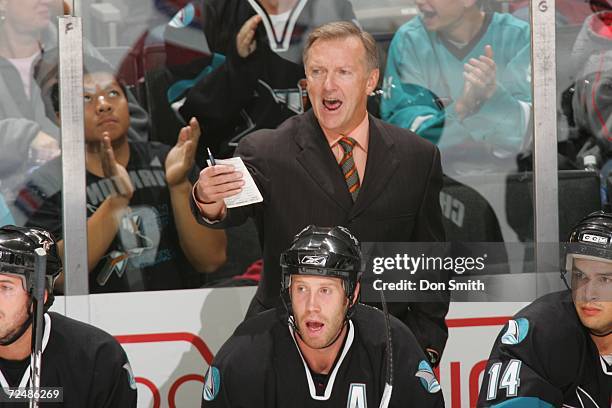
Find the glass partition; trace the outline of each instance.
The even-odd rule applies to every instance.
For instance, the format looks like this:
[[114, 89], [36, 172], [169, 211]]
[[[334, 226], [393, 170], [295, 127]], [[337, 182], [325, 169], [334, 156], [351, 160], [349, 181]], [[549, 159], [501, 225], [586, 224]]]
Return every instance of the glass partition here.
[[[201, 237], [211, 249], [204, 255], [189, 244], [178, 207], [165, 178], [166, 156], [177, 143], [179, 131], [194, 116], [202, 129], [195, 156], [195, 165], [181, 180], [192, 184], [205, 164], [204, 148], [209, 147], [217, 158], [231, 157], [238, 142], [246, 135], [262, 128], [275, 128], [285, 119], [309, 109], [301, 55], [306, 34], [316, 26], [332, 20], [353, 20], [375, 35], [380, 53], [381, 72], [378, 90], [369, 100], [369, 111], [387, 122], [409, 129], [438, 146], [446, 181], [440, 200], [448, 240], [459, 242], [501, 242], [501, 256], [512, 260], [509, 273], [532, 272], [533, 210], [531, 199], [532, 104], [529, 24], [524, 21], [526, 2], [480, 1], [481, 12], [472, 15], [469, 30], [458, 34], [449, 29], [458, 11], [455, 1], [443, 7], [396, 1], [344, 1], [322, 2], [294, 1], [283, 2], [251, 1], [237, 9], [214, 2], [161, 1], [83, 2], [85, 86], [96, 92], [101, 80], [96, 71], [108, 71], [105, 80], [115, 82], [128, 105], [129, 125], [125, 135], [129, 161], [119, 153], [119, 174], [104, 170], [97, 153], [101, 140], [88, 141], [86, 122], [87, 199], [88, 225], [92, 228], [98, 210], [105, 210], [111, 196], [112, 216], [88, 234], [88, 238], [103, 238], [96, 248], [89, 247], [89, 282], [93, 292], [187, 288], [210, 284], [233, 284], [232, 276], [243, 275], [262, 256], [258, 236], [252, 221], [223, 233], [203, 228]], [[30, 171], [18, 171], [14, 177], [43, 177], [31, 169], [58, 153], [57, 135], [29, 145], [19, 138], [23, 158], [16, 161], [12, 168], [31, 162]], [[27, 195], [16, 201], [19, 192], [6, 175], [5, 201], [17, 223], [45, 223], [28, 213], [36, 201]], [[256, 34], [262, 62], [249, 55], [255, 50], [235, 48], [237, 33], [246, 20], [259, 13]], [[50, 98], [46, 110], [38, 108], [37, 117], [46, 128], [57, 128]], [[111, 97], [94, 93], [85, 96], [85, 123], [89, 107]], [[61, 188], [59, 184], [43, 192], [46, 198]], [[97, 140], [113, 133], [98, 131]], [[581, 181], [568, 173], [568, 183]], [[243, 282], [257, 283], [245, 274]], [[50, 11], [47, 24], [54, 26]]]
[[[256, 130], [277, 128], [283, 121], [310, 109], [302, 57], [305, 38], [317, 25], [336, 20], [353, 20], [375, 37], [379, 53], [380, 80], [367, 105], [372, 116], [411, 131], [439, 147], [444, 179], [439, 199], [447, 241], [453, 244], [454, 257], [466, 258], [488, 253], [486, 272], [462, 272], [459, 279], [483, 278], [492, 290], [475, 297], [453, 294], [452, 300], [503, 301], [529, 301], [559, 284], [558, 270], [546, 270], [548, 279], [536, 280], [533, 191], [534, 132], [532, 83], [530, 1], [481, 0], [468, 15], [457, 0], [430, 2], [407, 0], [287, 0], [201, 1], [173, 0], [81, 1], [83, 26], [83, 97], [85, 196], [84, 211], [88, 227], [75, 250], [88, 254], [88, 266], [67, 273], [82, 273], [91, 293], [124, 292], [257, 285], [263, 268], [261, 242], [263, 227], [250, 220], [238, 227], [218, 230], [195, 224], [188, 200], [199, 171], [206, 166], [207, 147], [218, 160], [232, 157], [239, 142]], [[70, 12], [66, 2], [55, 1], [28, 9], [22, 1], [0, 1], [0, 124], [5, 155], [0, 161], [0, 222], [44, 227], [63, 238], [62, 198], [70, 197], [75, 183], [63, 181], [60, 122], [61, 90], [71, 85], [58, 83], [57, 16]], [[608, 89], [609, 11], [578, 0], [556, 1], [559, 199], [559, 225], [559, 241], [565, 240], [572, 225], [592, 210], [609, 207], [607, 93]], [[255, 42], [240, 41], [251, 23]], [[467, 19], [461, 30], [453, 30], [459, 18]], [[187, 141], [196, 148], [189, 152]]]
[[[0, 7], [0, 127], [2, 156], [0, 168], [0, 221], [2, 225], [13, 224], [20, 226], [36, 224], [29, 219], [42, 208], [43, 198], [61, 193], [61, 138], [58, 118], [45, 95], [52, 84], [57, 82], [58, 33], [56, 19], [67, 11], [61, 1], [33, 2], [6, 1]], [[54, 232], [61, 234], [61, 224]]]
[[[380, 114], [383, 119], [398, 126], [409, 129], [438, 146], [445, 178], [440, 200], [448, 241], [463, 244], [464, 256], [479, 251], [478, 242], [500, 243], [489, 247], [492, 262], [506, 266], [491, 268], [492, 273], [512, 274], [534, 272], [532, 183], [531, 179], [533, 138], [530, 48], [531, 38], [529, 23], [521, 18], [519, 7], [511, 9], [507, 2], [487, 1], [479, 2], [480, 11], [465, 11], [459, 2], [423, 2], [413, 6], [414, 17], [392, 32], [386, 33], [391, 40], [383, 45], [385, 58], [381, 87]], [[527, 1], [520, 10], [528, 9], [529, 5]], [[461, 31], [455, 28], [463, 21]], [[501, 300], [492, 296], [488, 300]]]
[[610, 84], [608, 63], [611, 49], [610, 22], [610, 7], [607, 2], [591, 1], [558, 1], [556, 21], [557, 83], [558, 164], [559, 174], [559, 240], [566, 240], [573, 225], [590, 212], [602, 209], [610, 211], [609, 186], [608, 176], [611, 168], [608, 129]]

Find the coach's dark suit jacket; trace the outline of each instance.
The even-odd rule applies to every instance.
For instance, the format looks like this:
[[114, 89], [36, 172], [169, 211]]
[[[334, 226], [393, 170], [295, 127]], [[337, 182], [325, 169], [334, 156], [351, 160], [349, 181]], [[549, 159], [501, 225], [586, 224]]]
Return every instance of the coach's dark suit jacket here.
[[[247, 136], [240, 142], [237, 152], [253, 176], [263, 196], [263, 203], [228, 210], [226, 218], [222, 221], [212, 225], [202, 218], [192, 199], [192, 208], [199, 223], [216, 228], [236, 225], [245, 221], [248, 216], [254, 217], [263, 246], [264, 272], [248, 314], [274, 307], [279, 297], [280, 287], [280, 254], [289, 247], [295, 234], [309, 224], [324, 226], [344, 225], [362, 242], [444, 241], [445, 237], [439, 203], [442, 176], [439, 152], [435, 146], [412, 132], [387, 124], [369, 115], [369, 142], [366, 168], [357, 200], [353, 203], [339, 166], [312, 110], [301, 115], [290, 118], [274, 130], [261, 130]], [[448, 302], [444, 294], [440, 303], [389, 304], [389, 311], [402, 320], [411, 328], [423, 347], [431, 347], [441, 353], [446, 342], [447, 330], [444, 319], [448, 308]]]

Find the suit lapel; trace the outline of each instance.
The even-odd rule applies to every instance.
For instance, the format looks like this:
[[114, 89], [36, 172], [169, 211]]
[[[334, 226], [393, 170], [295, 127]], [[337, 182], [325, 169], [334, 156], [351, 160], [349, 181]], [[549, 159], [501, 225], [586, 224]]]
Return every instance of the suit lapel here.
[[362, 182], [358, 196], [350, 214], [352, 218], [358, 215], [366, 209], [380, 195], [398, 167], [399, 161], [396, 156], [393, 149], [393, 142], [390, 137], [383, 128], [379, 125], [378, 120], [369, 115], [369, 140], [368, 151], [365, 174], [362, 179]]
[[311, 109], [302, 116], [303, 124], [300, 130], [294, 137], [295, 142], [302, 148], [298, 154], [297, 159], [300, 164], [309, 175], [328, 197], [337, 203], [341, 208], [347, 212], [351, 209], [353, 203], [340, 169], [325, 137]]

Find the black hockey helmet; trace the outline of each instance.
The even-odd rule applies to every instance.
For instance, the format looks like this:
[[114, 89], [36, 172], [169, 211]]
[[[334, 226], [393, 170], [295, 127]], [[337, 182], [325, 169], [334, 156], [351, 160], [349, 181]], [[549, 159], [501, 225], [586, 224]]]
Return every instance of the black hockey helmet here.
[[45, 306], [45, 310], [49, 308], [53, 302], [53, 285], [55, 280], [62, 270], [62, 265], [61, 260], [57, 252], [57, 246], [55, 241], [51, 234], [44, 230], [36, 228], [20, 227], [12, 225], [7, 225], [0, 228], [0, 273], [5, 274], [18, 275], [24, 277], [24, 289], [31, 295], [34, 283], [35, 261], [35, 249], [42, 248], [47, 252], [46, 263], [46, 288], [48, 291], [48, 297]]
[[565, 266], [564, 273], [573, 269], [574, 258], [582, 258], [612, 262], [612, 213], [608, 213], [601, 211], [597, 211], [592, 213], [585, 217], [575, 225], [570, 234], [568, 241], [565, 245]]
[[291, 280], [291, 275], [309, 275], [333, 277], [341, 278], [344, 282], [344, 286], [347, 297], [351, 300], [357, 283], [360, 278], [362, 270], [361, 261], [361, 252], [358, 240], [345, 227], [337, 226], [332, 228], [310, 225], [296, 235], [290, 248], [281, 254], [280, 261], [282, 271], [281, 292], [288, 292]]

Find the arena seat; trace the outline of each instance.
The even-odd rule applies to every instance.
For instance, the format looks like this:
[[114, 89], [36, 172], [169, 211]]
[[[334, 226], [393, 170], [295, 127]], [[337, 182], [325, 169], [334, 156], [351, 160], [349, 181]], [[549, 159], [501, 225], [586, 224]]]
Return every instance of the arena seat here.
[[[565, 241], [573, 225], [589, 213], [601, 209], [600, 192], [600, 181], [598, 172], [578, 170], [563, 170], [558, 172], [559, 210], [559, 242]], [[521, 242], [533, 242], [534, 231], [533, 216], [533, 172], [510, 174], [507, 178], [506, 200], [507, 218], [509, 224], [517, 234]]]

